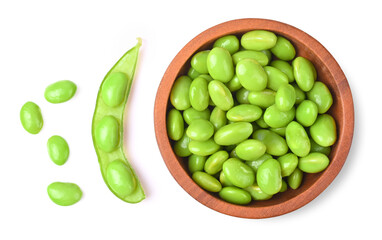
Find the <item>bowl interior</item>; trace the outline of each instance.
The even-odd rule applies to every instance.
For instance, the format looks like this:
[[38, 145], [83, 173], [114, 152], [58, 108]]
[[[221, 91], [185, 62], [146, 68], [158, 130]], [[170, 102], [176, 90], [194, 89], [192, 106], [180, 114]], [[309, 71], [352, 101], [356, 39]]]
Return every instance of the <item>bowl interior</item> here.
[[[158, 145], [164, 160], [169, 170], [176, 180], [190, 195], [203, 204], [219, 212], [238, 217], [253, 218], [260, 218], [276, 216], [292, 211], [308, 203], [323, 191], [337, 175], [345, 161], [350, 147], [353, 133], [354, 118], [352, 96], [345, 76], [336, 61], [326, 49], [317, 41], [307, 34], [298, 29], [286, 24], [270, 20], [260, 19], [239, 19], [220, 24], [205, 31], [189, 42], [178, 54], [169, 66], [158, 90], [155, 108], [155, 126]], [[166, 131], [166, 114], [170, 107], [169, 96], [172, 85], [178, 76], [187, 75], [192, 55], [201, 50], [211, 49], [214, 41], [220, 37], [230, 34], [234, 34], [240, 38], [242, 34], [255, 29], [269, 30], [290, 40], [296, 49], [296, 56], [304, 56], [313, 63], [317, 71], [318, 80], [324, 82], [330, 90], [333, 96], [333, 104], [329, 112], [336, 120], [338, 135], [338, 139], [330, 154], [331, 163], [325, 171], [315, 174], [305, 174], [301, 186], [295, 190], [289, 189], [285, 192], [274, 195], [270, 200], [262, 201], [252, 201], [249, 205], [241, 206], [228, 203], [220, 199], [217, 194], [208, 193], [193, 182], [187, 170], [187, 159], [176, 157], [172, 149], [172, 142], [168, 139]]]

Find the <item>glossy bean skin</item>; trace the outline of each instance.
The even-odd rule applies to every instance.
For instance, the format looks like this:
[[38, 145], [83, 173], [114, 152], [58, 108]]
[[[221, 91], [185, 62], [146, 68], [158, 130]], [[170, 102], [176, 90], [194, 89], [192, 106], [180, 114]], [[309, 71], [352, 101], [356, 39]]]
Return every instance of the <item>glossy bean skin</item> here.
[[251, 167], [250, 167], [244, 163], [240, 160], [235, 158], [230, 158], [223, 163], [222, 170], [223, 171], [225, 176], [233, 185], [241, 188], [245, 188], [253, 184], [255, 180], [255, 175]]
[[217, 179], [210, 175], [204, 172], [198, 171], [192, 174], [192, 179], [201, 187], [206, 190], [210, 192], [219, 192], [222, 188], [221, 184]]
[[263, 155], [265, 154], [266, 148], [265, 144], [258, 140], [252, 139], [248, 139], [238, 144], [235, 150], [239, 158], [248, 161], [252, 161], [257, 159]]
[[248, 32], [244, 34], [243, 35], [241, 39], [241, 45], [246, 49], [258, 51], [269, 49], [270, 49], [275, 46], [275, 45], [277, 41], [277, 36], [272, 32], [264, 30], [254, 30]]
[[288, 186], [285, 180], [283, 178], [282, 182], [282, 186], [279, 192], [281, 193], [286, 191], [288, 188]]
[[266, 109], [263, 115], [264, 120], [267, 125], [273, 128], [285, 127], [288, 124], [294, 119], [295, 115], [295, 109], [293, 106], [290, 110], [286, 111], [280, 111], [276, 105], [274, 104]]
[[269, 199], [274, 195], [268, 194], [262, 191], [260, 187], [259, 187], [257, 183], [254, 183], [254, 184], [244, 189], [248, 192], [249, 192], [253, 200], [258, 201], [268, 200]]
[[297, 105], [299, 104], [306, 99], [306, 95], [305, 92], [300, 89], [296, 83], [293, 83], [292, 86], [294, 87], [296, 96], [296, 100], [295, 104]]
[[205, 163], [204, 167], [204, 171], [209, 174], [212, 175], [213, 175], [221, 171], [224, 163], [229, 157], [229, 155], [226, 151], [222, 150], [221, 150], [209, 156]]
[[268, 81], [267, 84], [267, 88], [272, 90], [277, 91], [282, 85], [287, 84], [289, 83], [288, 76], [280, 70], [274, 67], [270, 66], [265, 66], [264, 69], [266, 73]]
[[223, 188], [222, 189], [219, 193], [219, 196], [224, 200], [228, 202], [240, 205], [244, 205], [250, 203], [251, 199], [251, 195], [246, 191], [242, 189], [232, 186], [228, 186]]
[[262, 109], [259, 107], [254, 105], [248, 104], [241, 104], [232, 108], [227, 112], [226, 116], [228, 120], [235, 122], [251, 122], [255, 121], [261, 117], [262, 113]]
[[303, 100], [299, 105], [296, 110], [296, 119], [299, 123], [305, 127], [309, 127], [309, 126], [313, 125], [317, 118], [318, 114], [318, 110], [317, 106], [313, 101], [309, 100]]
[[186, 133], [190, 139], [198, 141], [205, 141], [212, 137], [214, 133], [214, 127], [210, 121], [203, 119], [197, 119], [193, 121], [192, 121], [190, 125], [188, 127], [186, 131]]
[[232, 55], [232, 58], [235, 66], [240, 61], [247, 58], [252, 59], [258, 62], [261, 66], [265, 66], [267, 65], [269, 60], [267, 56], [263, 53], [258, 51], [246, 50], [242, 50]]
[[282, 177], [286, 177], [292, 174], [292, 173], [296, 168], [298, 165], [298, 158], [295, 154], [291, 153], [288, 153], [284, 155], [279, 157], [277, 160], [279, 161], [281, 169], [281, 175]]
[[288, 146], [293, 153], [300, 157], [303, 157], [307, 155], [310, 151], [310, 142], [309, 137], [304, 128], [302, 125], [295, 121], [291, 121], [286, 128], [286, 141]]
[[212, 80], [208, 85], [208, 89], [209, 95], [214, 104], [218, 107], [224, 111], [226, 111], [233, 107], [234, 103], [232, 95], [228, 88], [221, 82], [216, 80]]
[[191, 107], [183, 111], [183, 118], [185, 122], [189, 125], [193, 120], [199, 119], [203, 119], [208, 120], [210, 117], [211, 113], [209, 109], [208, 108], [202, 111], [198, 111]]
[[277, 128], [270, 128], [268, 129], [274, 132], [283, 137], [285, 137], [286, 127], [281, 127]]
[[115, 160], [110, 163], [109, 164], [106, 171], [106, 180], [110, 189], [118, 195], [118, 196], [125, 197], [129, 195], [135, 190], [137, 186], [137, 182], [133, 174], [131, 169], [121, 160]]
[[282, 184], [281, 169], [280, 165], [278, 161], [274, 159], [268, 159], [260, 166], [258, 170], [256, 175], [257, 183], [261, 190], [266, 193], [270, 195], [276, 194], [280, 191]]
[[276, 156], [281, 156], [287, 153], [288, 149], [288, 147], [286, 142], [284, 138], [273, 132], [269, 130], [264, 129], [260, 129], [260, 130], [255, 131], [253, 135], [253, 138], [258, 140], [264, 143], [266, 147], [266, 152], [271, 155]]
[[250, 91], [260, 91], [265, 89], [267, 85], [268, 81], [268, 78], [266, 73], [261, 65], [256, 61], [252, 59], [247, 58], [238, 62], [236, 66], [236, 74], [242, 86], [246, 89]]
[[242, 88], [242, 86], [236, 74], [235, 74], [233, 78], [227, 83], [226, 84], [227, 88], [232, 92], [234, 92]]
[[69, 148], [68, 144], [65, 139], [60, 136], [56, 135], [54, 135], [48, 139], [47, 144], [48, 153], [50, 158], [55, 164], [60, 166], [64, 164], [65, 164], [69, 157]]
[[202, 111], [208, 108], [209, 102], [208, 84], [207, 80], [202, 77], [196, 77], [192, 82], [189, 89], [189, 93], [190, 103], [195, 110]]
[[213, 139], [209, 139], [205, 141], [197, 141], [191, 140], [188, 145], [188, 148], [191, 153], [201, 156], [207, 156], [212, 154], [216, 152], [220, 149], [220, 147], [218, 144], [217, 145]]
[[216, 47], [220, 47], [226, 49], [231, 55], [235, 53], [239, 50], [240, 46], [240, 43], [238, 38], [234, 35], [228, 35], [221, 37], [214, 42], [213, 48]]
[[172, 88], [170, 95], [170, 100], [173, 106], [178, 110], [185, 110], [192, 106], [191, 105], [189, 97], [189, 93], [192, 80], [190, 77], [186, 76], [180, 76], [180, 77], [176, 79]]
[[33, 102], [30, 102], [30, 101], [25, 103], [22, 107], [20, 111], [20, 120], [23, 127], [26, 131], [32, 134], [38, 134], [41, 130], [43, 126], [43, 116], [42, 118], [41, 110], [39, 106]]
[[173, 148], [176, 155], [180, 157], [186, 157], [191, 155], [192, 154], [189, 149], [188, 146], [191, 140], [187, 135], [186, 132], [184, 132], [183, 137], [179, 140], [174, 143]]
[[226, 125], [227, 121], [226, 114], [226, 112], [222, 110], [218, 107], [215, 107], [212, 111], [210, 117], [210, 121], [213, 125], [216, 131], [221, 128], [221, 127]]
[[73, 97], [76, 92], [77, 88], [76, 84], [71, 81], [67, 80], [63, 80], [53, 83], [46, 87], [44, 94], [45, 99], [49, 102], [52, 103], [60, 103], [65, 102], [69, 100]]
[[322, 171], [328, 167], [329, 163], [329, 159], [325, 154], [317, 152], [312, 152], [306, 156], [299, 159], [299, 161], [298, 168], [304, 172], [309, 173], [317, 173]]
[[243, 104], [249, 104], [249, 95], [250, 91], [244, 88], [242, 88], [237, 91], [235, 96], [238, 103]]
[[279, 60], [275, 60], [271, 62], [271, 66], [276, 68], [283, 72], [283, 73], [287, 75], [289, 83], [293, 82], [294, 80], [293, 67], [292, 69], [291, 63], [290, 65], [287, 61]]
[[232, 186], [234, 186], [227, 178], [224, 173], [223, 171], [220, 171], [219, 177], [219, 181], [220, 181], [223, 187]]
[[115, 107], [119, 105], [123, 102], [126, 90], [128, 83], [128, 78], [126, 74], [122, 72], [116, 72], [109, 74], [107, 78], [105, 80], [104, 84], [102, 85], [101, 94], [102, 99], [107, 106], [111, 107]]
[[219, 47], [214, 47], [209, 53], [207, 59], [207, 64], [208, 72], [213, 79], [220, 81], [225, 83], [231, 80], [234, 75], [234, 67], [231, 55], [230, 55], [229, 51], [223, 48]]
[[292, 174], [287, 177], [288, 185], [291, 187], [289, 188], [295, 189], [299, 188], [302, 182], [303, 176], [303, 172], [298, 168], [296, 168], [293, 172]]
[[61, 182], [53, 182], [48, 186], [47, 190], [49, 198], [56, 204], [62, 206], [69, 206], [74, 204], [78, 202], [82, 197], [82, 191], [77, 185], [73, 183]]
[[175, 109], [171, 109], [168, 114], [167, 117], [167, 133], [170, 139], [177, 141], [178, 140], [183, 136], [184, 130], [184, 123], [182, 115], [179, 111]]
[[321, 116], [320, 114], [314, 124], [310, 127], [310, 135], [315, 142], [321, 146], [326, 147], [333, 145], [336, 142], [337, 138], [337, 132], [336, 125], [335, 121], [331, 115], [327, 114], [322, 114]]
[[245, 163], [252, 168], [255, 173], [256, 173], [259, 167], [262, 163], [268, 159], [274, 158], [270, 155], [271, 154], [265, 153], [264, 154], [255, 160], [251, 161], [246, 161]]
[[195, 79], [197, 77], [201, 75], [201, 74], [194, 69], [195, 68], [190, 67], [187, 73], [187, 76], [191, 78], [191, 79]]
[[[123, 126], [126, 104], [134, 78], [137, 63], [142, 39], [138, 39], [138, 43], [123, 55], [105, 76], [101, 84], [98, 94], [92, 122], [92, 136], [94, 145], [103, 179], [108, 187], [115, 196], [128, 203], [137, 203], [143, 200], [145, 196], [143, 189], [138, 178], [130, 164], [127, 156], [123, 148]], [[181, 85], [182, 90], [178, 86], [176, 91], [172, 90], [172, 95], [171, 99], [177, 101], [173, 101], [175, 106], [182, 102], [177, 100], [183, 99], [179, 94], [185, 90]], [[106, 83], [114, 76], [121, 76], [123, 72], [127, 79], [122, 85], [120, 81]], [[186, 109], [190, 107], [188, 97], [188, 87], [186, 90], [187, 95], [184, 101], [188, 102], [188, 107], [181, 106], [182, 110]], [[124, 91], [113, 90], [117, 85], [125, 87]], [[184, 76], [186, 82], [191, 83], [191, 78]], [[108, 95], [113, 92], [117, 95]], [[105, 102], [106, 97], [109, 104]], [[106, 96], [104, 92], [109, 92]], [[123, 97], [120, 95], [123, 91]], [[108, 88], [107, 84], [110, 84]]]
[[233, 123], [222, 127], [218, 130], [216, 132], [214, 136], [214, 139], [216, 143], [223, 146], [227, 146], [237, 144], [241, 142], [246, 139], [252, 134], [253, 128], [251, 124], [246, 122], [236, 122], [238, 123]]
[[201, 74], [205, 74], [208, 73], [207, 64], [207, 58], [210, 51], [211, 50], [206, 50], [196, 53], [191, 59], [191, 67]]
[[277, 40], [275, 46], [269, 50], [278, 58], [285, 61], [289, 61], [293, 59], [295, 57], [296, 53], [295, 49], [291, 42], [287, 39], [281, 36], [277, 36]]
[[314, 140], [310, 138], [311, 148], [311, 152], [319, 152], [325, 154], [327, 156], [329, 156], [331, 152], [331, 148], [330, 146], [326, 147], [321, 146], [314, 141]]
[[188, 169], [191, 174], [192, 174], [197, 171], [203, 171], [204, 167], [207, 157], [205, 156], [201, 156], [192, 154], [192, 155], [188, 157]]
[[295, 80], [297, 84], [303, 91], [307, 92], [311, 90], [317, 77], [316, 72], [312, 63], [307, 59], [303, 57], [299, 56], [293, 60], [292, 64]]
[[277, 108], [281, 111], [289, 111], [294, 105], [296, 100], [296, 96], [294, 87], [292, 85], [288, 84], [283, 84], [285, 85], [280, 86], [278, 90], [277, 91], [275, 98], [275, 104]]
[[249, 92], [248, 97], [248, 99], [249, 103], [260, 107], [263, 108], [267, 108], [275, 104], [275, 100], [276, 92], [272, 90], [268, 89], [265, 89], [261, 91], [253, 91]]
[[333, 99], [329, 89], [328, 88], [324, 83], [320, 81], [316, 81], [313, 86], [312, 88], [307, 94], [308, 99], [312, 101], [317, 104], [318, 109], [318, 113], [322, 114], [328, 111], [330, 107], [331, 107], [333, 103]]

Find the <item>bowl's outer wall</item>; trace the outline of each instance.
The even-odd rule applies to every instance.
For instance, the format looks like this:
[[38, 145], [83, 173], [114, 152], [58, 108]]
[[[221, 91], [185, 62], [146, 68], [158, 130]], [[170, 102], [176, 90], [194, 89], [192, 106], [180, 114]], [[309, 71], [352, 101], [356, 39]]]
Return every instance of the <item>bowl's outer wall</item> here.
[[[170, 172], [178, 183], [193, 197], [206, 206], [219, 212], [233, 216], [247, 218], [262, 218], [278, 216], [295, 210], [307, 204], [321, 193], [334, 179], [342, 168], [348, 154], [352, 141], [354, 126], [354, 114], [352, 94], [345, 75], [334, 58], [319, 42], [304, 32], [290, 25], [272, 20], [251, 18], [234, 20], [217, 25], [203, 32], [190, 41], [175, 57], [164, 74], [157, 93], [154, 110], [154, 120], [157, 142], [163, 158]], [[334, 117], [337, 125], [338, 139], [332, 150], [330, 157], [331, 163], [325, 171], [317, 174], [305, 174], [301, 187], [296, 190], [289, 190], [283, 193], [276, 194], [272, 199], [265, 201], [257, 201], [245, 206], [234, 205], [219, 199], [217, 195], [208, 193], [193, 182], [187, 171], [187, 160], [175, 156], [166, 132], [166, 114], [169, 107], [169, 97], [172, 86], [177, 77], [187, 73], [190, 57], [195, 53], [201, 50], [210, 48], [217, 38], [230, 34], [239, 35], [255, 29], [268, 30], [288, 38], [296, 48], [297, 56], [304, 56], [313, 63], [317, 71], [318, 79], [326, 84], [332, 93], [334, 102], [329, 112]]]

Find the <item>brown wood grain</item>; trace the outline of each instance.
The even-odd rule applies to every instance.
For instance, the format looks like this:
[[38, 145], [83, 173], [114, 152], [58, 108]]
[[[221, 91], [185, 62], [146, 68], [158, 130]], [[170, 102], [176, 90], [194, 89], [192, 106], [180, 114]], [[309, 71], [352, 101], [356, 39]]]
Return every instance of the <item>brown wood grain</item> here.
[[[307, 204], [325, 190], [338, 174], [346, 160], [352, 141], [354, 126], [354, 111], [351, 91], [345, 75], [332, 55], [315, 39], [301, 30], [287, 24], [272, 20], [248, 18], [229, 21], [215, 26], [206, 30], [198, 35], [188, 43], [184, 47], [175, 57], [168, 67], [159, 86], [155, 102], [154, 113], [154, 123], [157, 142], [164, 161], [171, 174], [181, 187], [199, 202], [210, 208], [227, 215], [245, 218], [265, 218], [277, 216], [293, 211]], [[166, 115], [168, 108], [170, 91], [175, 80], [178, 76], [185, 74], [189, 66], [189, 59], [194, 53], [203, 49], [211, 48], [212, 44], [218, 38], [230, 34], [240, 35], [253, 29], [260, 29], [272, 31], [289, 39], [296, 48], [297, 55], [308, 58], [316, 68], [319, 80], [325, 83], [332, 93], [334, 102], [329, 112], [336, 120], [338, 135], [338, 139], [332, 150], [330, 157], [331, 161], [327, 169], [321, 173], [313, 174], [305, 174], [301, 187], [296, 190], [289, 189], [283, 193], [276, 194], [272, 199], [264, 201], [257, 201], [245, 206], [241, 206], [228, 203], [218, 198], [218, 196], [207, 192], [194, 183], [187, 171], [187, 160], [175, 156], [166, 132]]]

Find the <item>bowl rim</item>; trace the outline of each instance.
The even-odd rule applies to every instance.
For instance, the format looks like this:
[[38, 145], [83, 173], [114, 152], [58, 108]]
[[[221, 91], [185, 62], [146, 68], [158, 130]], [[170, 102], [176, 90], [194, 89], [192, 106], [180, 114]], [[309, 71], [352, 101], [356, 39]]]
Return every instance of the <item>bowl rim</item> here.
[[[253, 219], [273, 217], [285, 214], [298, 209], [310, 202], [323, 192], [330, 184], [338, 174], [345, 162], [351, 146], [354, 129], [354, 105], [350, 87], [345, 75], [337, 62], [327, 49], [315, 39], [303, 31], [295, 27], [285, 23], [274, 20], [259, 18], [242, 18], [228, 21], [221, 23], [207, 29], [199, 34], [190, 41], [178, 52], [169, 65], [163, 76], [157, 91], [154, 108], [154, 124], [157, 143], [163, 159], [168, 169], [174, 178], [183, 189], [195, 199], [204, 205], [214, 210], [227, 215], [244, 218], [251, 218]], [[248, 31], [258, 29], [273, 31], [287, 38], [295, 35], [299, 35], [299, 39], [294, 39], [294, 42], [299, 41], [304, 45], [308, 45], [311, 50], [326, 66], [337, 85], [341, 88], [339, 104], [343, 107], [344, 116], [341, 120], [343, 126], [338, 136], [338, 150], [335, 158], [332, 159], [329, 166], [307, 190], [285, 201], [275, 205], [265, 206], [258, 208], [252, 208], [249, 206], [236, 205], [228, 203], [209, 194], [198, 186], [180, 164], [172, 149], [170, 142], [167, 136], [166, 123], [166, 113], [168, 100], [173, 82], [177, 77], [180, 69], [201, 46], [209, 42], [211, 43], [218, 38], [225, 35]], [[346, 95], [346, 103], [344, 98]]]

